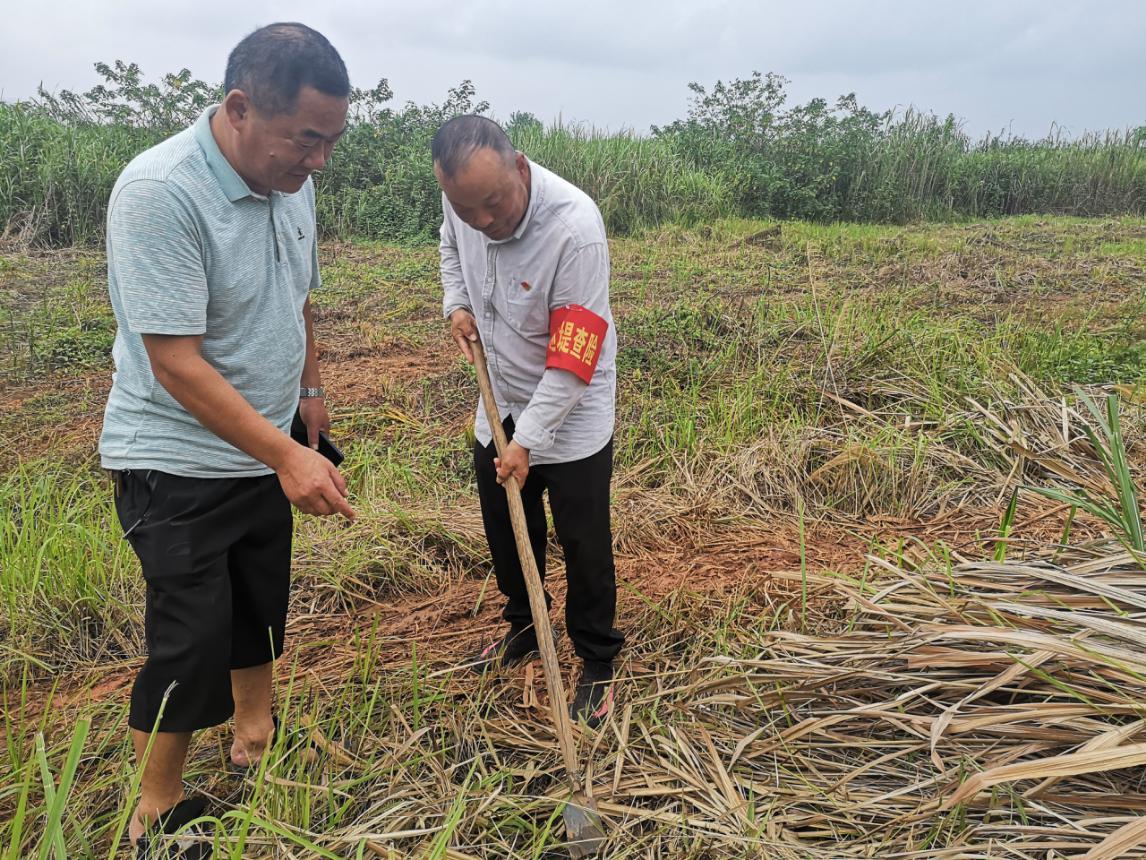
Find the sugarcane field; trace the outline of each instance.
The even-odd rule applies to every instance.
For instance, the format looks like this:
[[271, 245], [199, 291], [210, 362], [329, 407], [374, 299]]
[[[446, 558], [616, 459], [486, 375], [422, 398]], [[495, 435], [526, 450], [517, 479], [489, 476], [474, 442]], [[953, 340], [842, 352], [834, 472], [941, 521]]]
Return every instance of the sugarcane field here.
[[[45, 66], [29, 92], [0, 65], [0, 858], [419, 858], [682, 858], [1116, 860], [1146, 854], [1146, 120], [1080, 113], [1073, 133], [983, 132], [966, 121], [912, 107], [874, 97], [807, 98], [802, 77], [755, 72], [674, 80], [669, 108], [625, 129], [562, 118], [577, 103], [501, 87], [499, 53], [465, 55], [468, 78], [428, 99], [368, 61], [349, 18], [273, 24], [232, 9], [199, 55], [195, 35], [160, 29], [155, 60], [126, 40], [77, 48], [89, 77], [93, 48], [148, 61], [96, 63], [97, 87]], [[592, 90], [598, 53], [575, 31], [561, 35], [570, 90]], [[27, 9], [0, 46], [13, 53], [38, 14]], [[428, 27], [394, 13], [394, 46]], [[1146, 14], [1125, 3], [1123, 28], [1146, 36]], [[1039, 15], [1100, 30], [1052, 3]], [[458, 17], [480, 35], [486, 8]], [[534, 8], [529, 28], [558, 19]]]

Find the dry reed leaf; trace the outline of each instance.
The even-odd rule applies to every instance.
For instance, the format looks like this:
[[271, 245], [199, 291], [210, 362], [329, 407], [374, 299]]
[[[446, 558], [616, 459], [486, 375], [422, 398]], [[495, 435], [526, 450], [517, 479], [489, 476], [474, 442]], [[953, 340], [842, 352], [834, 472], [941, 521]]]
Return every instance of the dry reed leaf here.
[[1140, 817], [1124, 825], [1106, 837], [1083, 856], [1080, 860], [1115, 860], [1127, 856], [1127, 852], [1146, 843], [1146, 817]]
[[1146, 742], [1110, 750], [1100, 750], [1056, 756], [1014, 765], [1008, 765], [973, 775], [943, 801], [944, 808], [950, 808], [997, 784], [1030, 779], [1068, 776], [1128, 768], [1146, 764]]

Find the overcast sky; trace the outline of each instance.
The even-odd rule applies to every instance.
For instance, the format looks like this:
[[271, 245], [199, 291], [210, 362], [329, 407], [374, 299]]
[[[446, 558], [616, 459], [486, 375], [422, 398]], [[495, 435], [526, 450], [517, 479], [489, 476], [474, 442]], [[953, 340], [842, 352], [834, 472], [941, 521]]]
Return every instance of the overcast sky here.
[[197, 78], [220, 82], [229, 48], [251, 29], [278, 20], [299, 20], [325, 33], [342, 53], [355, 86], [369, 87], [388, 77], [398, 101], [440, 102], [448, 89], [468, 77], [499, 118], [524, 109], [547, 121], [555, 118], [639, 131], [685, 116], [691, 80], [706, 84], [771, 70], [789, 78], [792, 100], [856, 92], [861, 104], [877, 110], [909, 106], [959, 117], [972, 134], [1008, 129], [1030, 136], [1043, 136], [1055, 122], [1068, 132], [1146, 125], [1146, 3], [1141, 0], [854, 0], [657, 0], [577, 0], [573, 2], [470, 0], [455, 3], [377, 0], [280, 1], [206, 0], [176, 4], [155, 0], [0, 0], [0, 98], [10, 101], [31, 96], [40, 82], [50, 89], [84, 90], [98, 82], [92, 63], [120, 59], [139, 63], [149, 79], [187, 66]]

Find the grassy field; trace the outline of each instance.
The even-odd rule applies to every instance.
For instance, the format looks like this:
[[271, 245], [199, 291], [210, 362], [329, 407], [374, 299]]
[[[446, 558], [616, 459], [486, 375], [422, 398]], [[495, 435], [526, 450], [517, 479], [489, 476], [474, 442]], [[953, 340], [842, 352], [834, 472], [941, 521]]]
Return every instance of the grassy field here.
[[[1035, 489], [1117, 498], [1085, 430], [1102, 428], [1077, 396], [1119, 393], [1129, 477], [1143, 486], [1146, 344], [1146, 219], [1023, 219], [905, 227], [726, 221], [657, 230], [613, 242], [613, 300], [620, 342], [615, 526], [622, 625], [630, 636], [621, 667], [623, 706], [614, 721], [577, 737], [610, 832], [609, 857], [1005, 857], [1132, 856], [1144, 839], [1146, 569], [1126, 545], [1130, 510], [1114, 501], [1109, 521]], [[299, 518], [289, 648], [277, 671], [278, 712], [309, 735], [315, 750], [283, 742], [255, 777], [225, 776], [226, 726], [196, 736], [187, 784], [214, 797], [219, 857], [561, 857], [563, 784], [540, 671], [535, 665], [483, 681], [458, 669], [477, 642], [497, 629], [500, 604], [484, 544], [468, 452], [476, 382], [446, 340], [439, 312], [436, 249], [329, 243], [323, 247], [325, 285], [316, 298], [325, 379], [359, 522], [352, 526]], [[108, 383], [112, 325], [98, 252], [0, 250], [0, 606], [0, 857], [115, 857], [134, 783], [125, 730], [127, 696], [142, 651], [141, 584], [94, 453]]]

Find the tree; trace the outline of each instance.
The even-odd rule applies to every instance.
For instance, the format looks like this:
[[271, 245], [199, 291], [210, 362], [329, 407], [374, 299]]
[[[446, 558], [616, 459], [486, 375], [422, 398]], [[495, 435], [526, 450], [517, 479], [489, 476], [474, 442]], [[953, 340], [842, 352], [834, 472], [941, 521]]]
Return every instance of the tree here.
[[100, 62], [94, 66], [105, 82], [80, 95], [64, 89], [57, 95], [51, 94], [41, 86], [33, 103], [38, 110], [54, 119], [67, 124], [94, 124], [117, 125], [166, 133], [175, 131], [193, 123], [208, 106], [221, 100], [222, 88], [192, 77], [188, 69], [164, 75], [160, 84], [144, 84], [140, 65], [116, 60], [113, 66]]
[[510, 114], [509, 120], [505, 130], [511, 135], [515, 133], [528, 131], [539, 132], [543, 130], [543, 123], [533, 113], [526, 111], [515, 111]]

